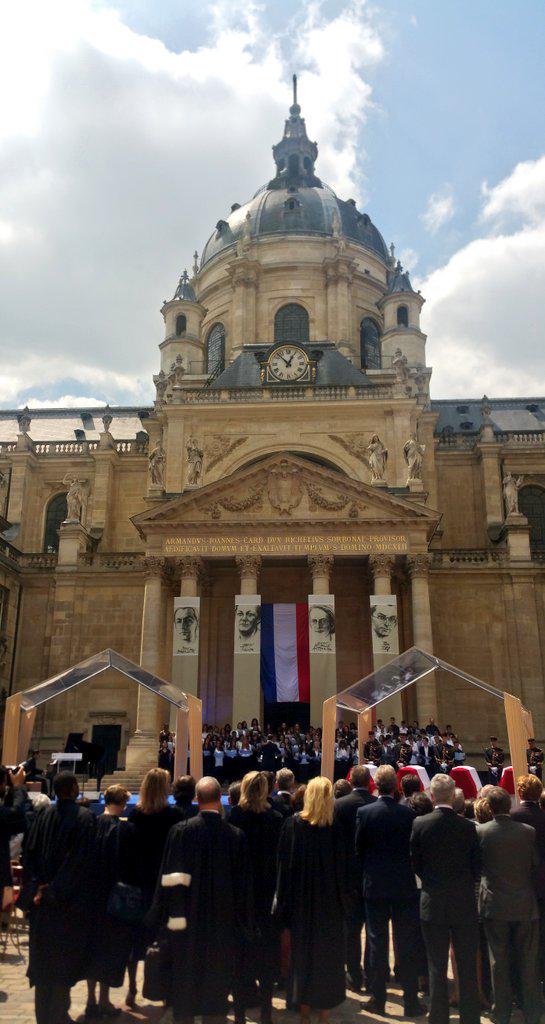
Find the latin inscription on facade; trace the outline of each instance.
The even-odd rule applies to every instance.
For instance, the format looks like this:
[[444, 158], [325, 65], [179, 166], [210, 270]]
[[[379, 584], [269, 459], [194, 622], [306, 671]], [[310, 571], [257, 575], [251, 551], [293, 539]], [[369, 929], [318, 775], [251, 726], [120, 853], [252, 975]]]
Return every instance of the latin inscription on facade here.
[[216, 556], [235, 556], [247, 554], [272, 555], [301, 555], [323, 553], [340, 554], [406, 553], [408, 549], [407, 535], [400, 533], [368, 535], [330, 533], [326, 535], [307, 535], [303, 534], [230, 536], [226, 535], [182, 535], [165, 537], [163, 543], [163, 554], [167, 556], [195, 555]]

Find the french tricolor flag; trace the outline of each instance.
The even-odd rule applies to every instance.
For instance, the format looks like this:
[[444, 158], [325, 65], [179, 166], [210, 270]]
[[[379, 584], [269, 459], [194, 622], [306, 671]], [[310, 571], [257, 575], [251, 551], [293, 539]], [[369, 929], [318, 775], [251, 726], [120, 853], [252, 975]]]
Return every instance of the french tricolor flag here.
[[306, 603], [262, 604], [261, 609], [261, 683], [266, 703], [287, 702], [310, 702], [310, 673], [309, 650], [308, 607]]

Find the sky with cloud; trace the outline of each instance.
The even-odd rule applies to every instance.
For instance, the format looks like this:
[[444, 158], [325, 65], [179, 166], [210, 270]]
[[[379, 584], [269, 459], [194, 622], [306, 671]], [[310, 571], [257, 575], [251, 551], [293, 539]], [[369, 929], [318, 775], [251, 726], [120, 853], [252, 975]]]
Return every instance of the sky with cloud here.
[[545, 141], [541, 111], [545, 84], [545, 8], [540, 0], [441, 0], [305, 0], [94, 0], [5, 0], [0, 5], [0, 406], [150, 402], [162, 331], [159, 307], [232, 202], [244, 202], [272, 173], [271, 144], [280, 138], [289, 101], [291, 71], [299, 71], [299, 93], [310, 136], [319, 142], [318, 174], [345, 198], [354, 197], [396, 248], [426, 298], [423, 316], [434, 397], [545, 394], [545, 355], [542, 308], [545, 285]]

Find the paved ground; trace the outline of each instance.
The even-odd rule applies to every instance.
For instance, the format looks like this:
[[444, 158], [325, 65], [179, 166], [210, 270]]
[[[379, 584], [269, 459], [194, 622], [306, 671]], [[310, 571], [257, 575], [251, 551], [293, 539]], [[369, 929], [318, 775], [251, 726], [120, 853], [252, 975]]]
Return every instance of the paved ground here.
[[[0, 1024], [36, 1024], [33, 1009], [33, 993], [30, 989], [26, 977], [27, 941], [24, 935], [21, 942], [21, 956], [10, 943], [6, 953], [0, 957]], [[361, 1024], [374, 1021], [381, 1022], [387, 1019], [366, 1013], [362, 1007], [368, 996], [350, 996], [345, 1002], [331, 1013], [332, 1024], [352, 1024], [358, 1017]], [[139, 1022], [159, 1023], [164, 1012], [161, 1006], [144, 1001], [139, 998], [137, 1008], [133, 1010], [124, 1009], [121, 1015], [114, 1019], [121, 1024], [135, 1024]], [[72, 991], [71, 1018], [82, 1022], [86, 996], [86, 985], [80, 982]], [[283, 999], [279, 998], [274, 1000], [274, 1014], [275, 1024], [299, 1024], [299, 1015], [285, 1011]], [[403, 1020], [403, 1007], [400, 991], [393, 985], [387, 1007], [388, 1018]], [[114, 1005], [122, 1006], [124, 990], [112, 990], [111, 996]], [[249, 1022], [259, 1022], [259, 1015], [255, 1010], [248, 1015]], [[454, 1024], [459, 1020], [456, 1012], [452, 1011], [451, 1019]], [[172, 1024], [169, 1015], [164, 1023]], [[140, 992], [142, 981], [141, 976], [138, 984]], [[482, 1018], [488, 1024], [487, 1018]]]

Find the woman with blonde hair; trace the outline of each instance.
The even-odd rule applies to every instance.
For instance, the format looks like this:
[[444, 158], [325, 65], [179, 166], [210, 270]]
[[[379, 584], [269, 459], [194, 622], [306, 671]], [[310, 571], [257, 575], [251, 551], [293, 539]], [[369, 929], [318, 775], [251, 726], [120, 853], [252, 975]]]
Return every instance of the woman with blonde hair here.
[[[172, 826], [180, 821], [180, 815], [176, 806], [169, 804], [171, 785], [169, 772], [161, 768], [153, 768], [145, 775], [140, 788], [138, 802], [128, 816], [128, 820], [134, 831], [133, 850], [135, 877], [130, 879], [131, 884], [138, 886], [142, 890], [145, 912], [150, 908], [159, 875], [163, 854], [168, 834]], [[134, 944], [128, 966], [129, 988], [125, 1003], [130, 1008], [134, 1007], [136, 1000], [136, 976], [138, 961], [144, 959], [147, 948], [155, 940], [155, 932], [143, 924], [136, 926]]]
[[285, 821], [281, 836], [278, 857], [278, 872], [274, 908], [275, 916], [281, 925], [291, 931], [291, 973], [287, 1000], [299, 1006], [302, 1022], [308, 1022], [312, 1009], [319, 1010], [320, 1022], [328, 1022], [329, 1010], [345, 1000], [344, 942], [340, 938], [343, 933], [343, 920], [351, 907], [346, 845], [336, 823], [333, 822], [333, 786], [327, 778], [319, 776], [310, 781], [305, 790], [303, 810]]
[[[233, 994], [236, 1024], [241, 1024], [245, 1020], [246, 1008], [255, 1005], [256, 1001], [260, 1003], [262, 1024], [270, 1024], [274, 982], [279, 966], [279, 930], [271, 914], [275, 885], [277, 851], [283, 820], [281, 814], [272, 808], [268, 800], [269, 786], [265, 772], [251, 771], [242, 780], [239, 804], [230, 811], [229, 823], [242, 830], [246, 834], [249, 859], [252, 866], [253, 895], [256, 937], [250, 942], [243, 942], [236, 970]], [[255, 982], [259, 982], [259, 999], [255, 998]]]

